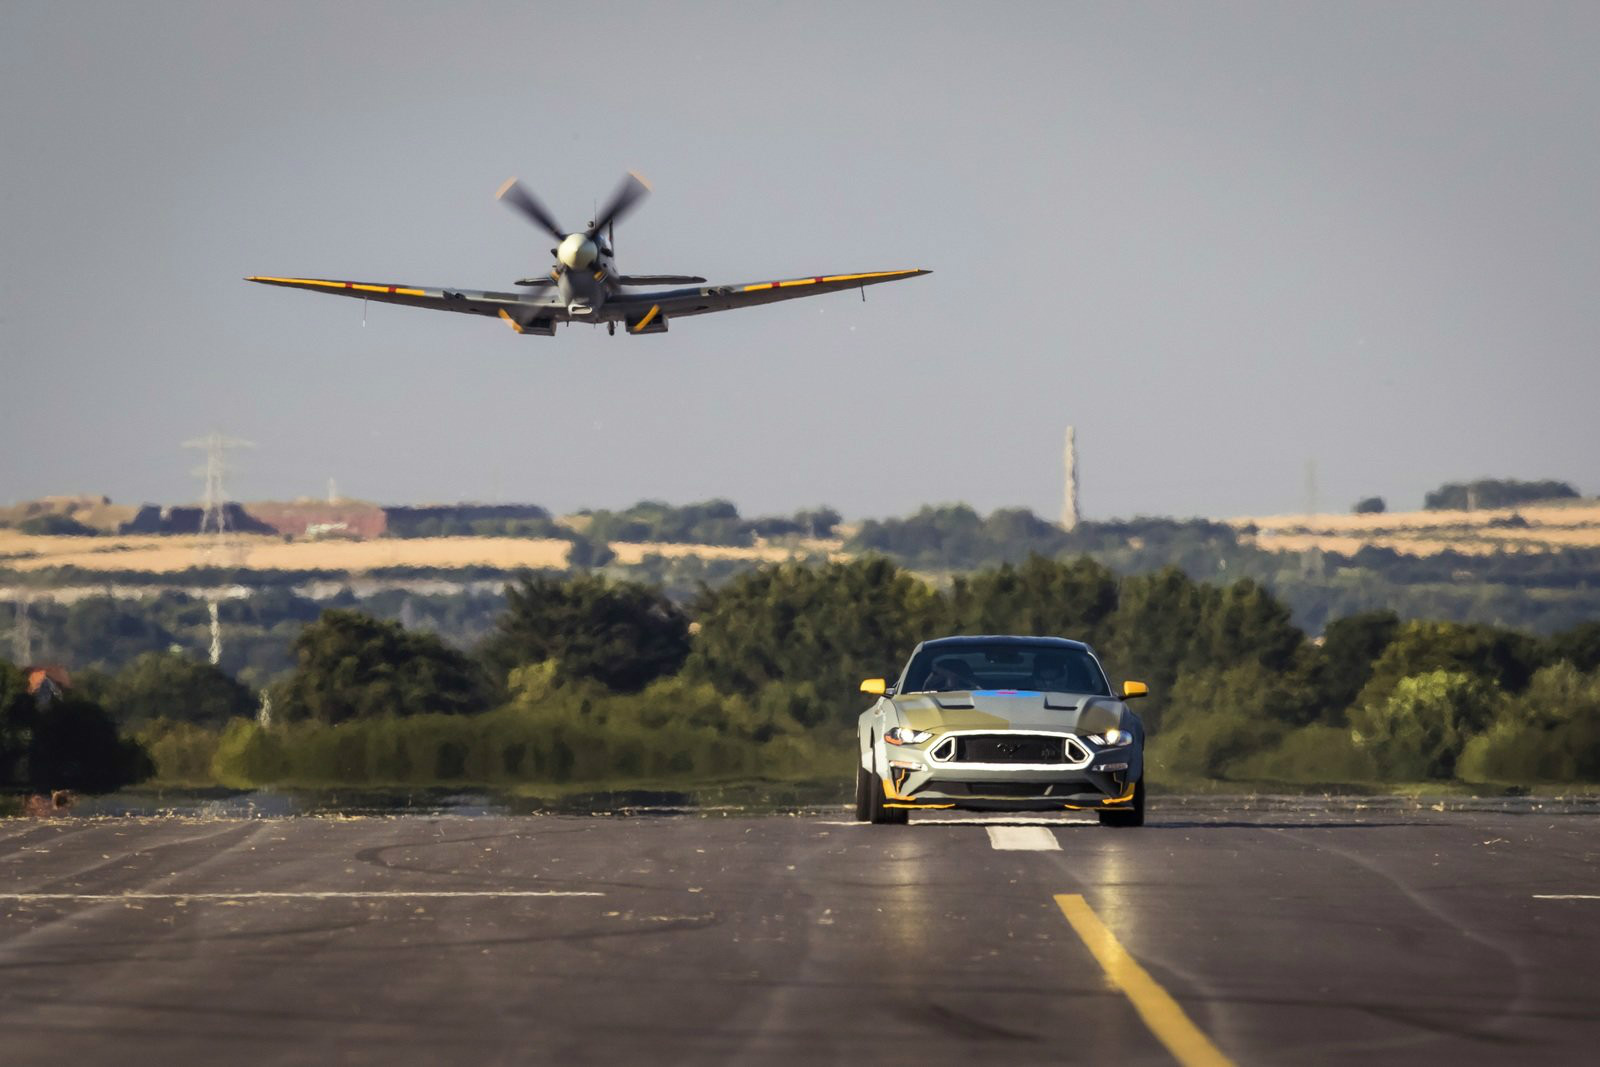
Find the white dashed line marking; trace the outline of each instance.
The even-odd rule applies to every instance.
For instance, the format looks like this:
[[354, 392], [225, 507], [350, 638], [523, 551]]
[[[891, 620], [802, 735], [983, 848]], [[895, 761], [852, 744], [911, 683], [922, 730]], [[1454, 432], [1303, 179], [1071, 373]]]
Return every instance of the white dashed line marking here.
[[1532, 899], [1545, 900], [1600, 900], [1600, 894], [1535, 894]]
[[997, 850], [1060, 850], [1060, 845], [1052, 830], [1043, 826], [987, 826], [986, 830], [992, 847]]

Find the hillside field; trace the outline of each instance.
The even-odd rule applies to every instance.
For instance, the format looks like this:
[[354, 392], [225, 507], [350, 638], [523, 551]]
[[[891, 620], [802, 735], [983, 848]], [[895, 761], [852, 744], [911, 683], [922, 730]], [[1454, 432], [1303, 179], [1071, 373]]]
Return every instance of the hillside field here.
[[1241, 533], [1241, 538], [1269, 551], [1297, 552], [1313, 548], [1348, 556], [1370, 545], [1414, 556], [1429, 556], [1451, 551], [1478, 556], [1502, 551], [1531, 553], [1580, 548], [1600, 548], [1600, 500], [1575, 500], [1569, 503], [1547, 503], [1508, 509], [1465, 511], [1421, 511], [1400, 513], [1288, 515], [1242, 517], [1225, 520]]

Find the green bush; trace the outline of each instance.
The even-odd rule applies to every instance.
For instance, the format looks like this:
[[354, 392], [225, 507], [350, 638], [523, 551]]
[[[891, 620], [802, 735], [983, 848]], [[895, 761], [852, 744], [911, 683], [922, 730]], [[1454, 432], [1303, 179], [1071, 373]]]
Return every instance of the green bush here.
[[285, 784], [425, 785], [438, 783], [523, 784], [607, 783], [622, 780], [713, 780], [746, 777], [790, 779], [834, 775], [849, 764], [846, 743], [820, 740], [793, 719], [780, 699], [755, 703], [682, 678], [662, 679], [636, 694], [617, 694], [590, 683], [562, 683], [553, 664], [539, 664], [515, 670], [510, 677], [511, 701], [502, 708], [477, 716], [430, 715], [362, 718], [335, 725], [301, 721], [270, 729], [242, 722], [229, 727], [218, 742], [212, 769], [219, 780], [238, 785]]
[[1486, 728], [1503, 706], [1504, 696], [1494, 684], [1467, 673], [1438, 670], [1401, 679], [1383, 701], [1353, 707], [1350, 717], [1361, 744], [1369, 749], [1381, 772], [1388, 778], [1404, 781], [1452, 778], [1458, 760], [1470, 737]]
[[287, 772], [288, 762], [280, 733], [262, 727], [253, 721], [240, 719], [229, 724], [223, 731], [218, 741], [212, 763], [212, 776], [220, 783], [237, 787], [249, 787], [279, 781]]
[[1539, 671], [1523, 694], [1508, 701], [1502, 713], [1488, 730], [1467, 743], [1459, 764], [1459, 774], [1464, 780], [1483, 782], [1547, 782], [1600, 781], [1600, 671], [1585, 674], [1564, 661]]
[[1284, 735], [1276, 746], [1248, 755], [1230, 768], [1230, 776], [1242, 780], [1266, 780], [1308, 784], [1376, 782], [1381, 777], [1370, 749], [1357, 744], [1348, 728], [1318, 724], [1292, 730]]
[[157, 719], [146, 724], [133, 736], [150, 756], [154, 769], [154, 778], [161, 783], [189, 785], [211, 784], [215, 779], [213, 769], [222, 735], [219, 731], [200, 725], [168, 719]]

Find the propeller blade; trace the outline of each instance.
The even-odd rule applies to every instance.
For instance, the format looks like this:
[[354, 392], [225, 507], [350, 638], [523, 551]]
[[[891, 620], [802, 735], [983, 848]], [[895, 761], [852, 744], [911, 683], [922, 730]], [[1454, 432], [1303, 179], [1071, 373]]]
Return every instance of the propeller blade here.
[[587, 231], [587, 236], [592, 239], [598, 234], [629, 213], [638, 202], [652, 190], [649, 184], [635, 172], [630, 172], [624, 179], [605, 206], [599, 212]]
[[567, 236], [547, 209], [514, 177], [503, 184], [496, 194], [497, 198], [510, 204], [543, 229], [559, 242]]

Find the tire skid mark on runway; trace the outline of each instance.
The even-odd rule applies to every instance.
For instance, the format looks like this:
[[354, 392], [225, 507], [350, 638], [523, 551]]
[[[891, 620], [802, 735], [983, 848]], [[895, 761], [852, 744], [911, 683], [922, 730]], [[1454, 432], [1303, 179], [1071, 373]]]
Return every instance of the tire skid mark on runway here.
[[[1481, 1037], [1507, 1025], [1524, 1011], [1529, 999], [1529, 965], [1521, 952], [1478, 932], [1450, 915], [1438, 904], [1424, 896], [1422, 892], [1384, 869], [1376, 860], [1311, 837], [1297, 837], [1280, 828], [1267, 826], [1261, 828], [1269, 833], [1309, 844], [1313, 849], [1334, 854], [1362, 868], [1390, 884], [1417, 908], [1448, 928], [1506, 960], [1515, 976], [1515, 997], [1500, 1000], [1498, 1013], [1484, 1025], [1465, 1032]], [[1426, 1033], [1437, 1033], [1431, 1026], [1420, 1026]], [[1407, 1016], [1397, 1021], [1412, 1022]]]
[[966, 1040], [983, 1041], [1001, 1041], [1038, 1044], [1044, 1040], [1041, 1036], [1006, 1027], [932, 1001], [920, 1012], [932, 1022], [953, 1035]]
[[1232, 1063], [1193, 1022], [1177, 1003], [1126, 950], [1080, 894], [1057, 894], [1054, 899], [1064, 916], [1105, 972], [1110, 982], [1127, 997], [1149, 1029], [1183, 1067], [1233, 1067]]
[[[52, 882], [74, 882], [109, 871], [124, 871], [127, 863], [135, 859], [150, 865], [158, 865], [162, 858], [171, 852], [203, 846], [224, 854], [238, 844], [261, 834], [260, 824], [218, 826], [209, 833], [154, 841], [118, 854], [100, 856], [100, 847], [92, 850], [97, 857], [84, 866], [56, 874]], [[63, 825], [50, 840], [64, 844], [81, 835], [91, 834], [98, 828], [93, 824]], [[49, 854], [49, 849], [29, 849], [34, 854]], [[208, 850], [202, 855], [207, 856], [214, 854]]]
[[386, 870], [428, 874], [444, 874], [459, 876], [461, 872], [454, 868], [442, 870], [420, 865], [393, 862], [384, 857], [386, 853], [406, 849], [419, 849], [494, 841], [516, 840], [549, 836], [557, 834], [583, 833], [585, 828], [542, 830], [524, 833], [519, 830], [461, 837], [435, 837], [387, 843], [358, 850], [354, 855], [355, 860]]

